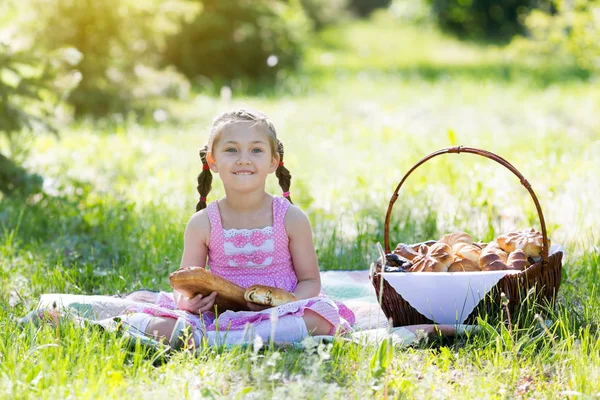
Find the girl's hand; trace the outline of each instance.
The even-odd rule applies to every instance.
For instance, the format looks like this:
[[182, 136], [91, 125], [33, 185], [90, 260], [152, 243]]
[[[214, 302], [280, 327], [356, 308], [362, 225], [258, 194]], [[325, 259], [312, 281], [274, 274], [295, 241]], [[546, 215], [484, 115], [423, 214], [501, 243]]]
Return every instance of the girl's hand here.
[[273, 306], [263, 305], [262, 305], [255, 303], [250, 302], [246, 301], [247, 305], [250, 311], [262, 311], [266, 309], [270, 308]]
[[184, 298], [186, 297], [180, 294], [177, 304], [178, 309], [182, 310], [187, 311], [194, 314], [200, 314], [204, 312], [212, 310], [216, 299], [217, 292], [213, 292], [207, 296], [203, 296], [199, 294], [192, 298]]

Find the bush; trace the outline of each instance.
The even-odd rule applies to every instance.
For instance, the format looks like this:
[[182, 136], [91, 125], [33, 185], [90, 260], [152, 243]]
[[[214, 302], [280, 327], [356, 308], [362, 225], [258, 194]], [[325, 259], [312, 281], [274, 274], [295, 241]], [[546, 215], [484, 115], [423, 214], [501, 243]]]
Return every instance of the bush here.
[[[52, 121], [55, 110], [61, 99], [57, 93], [65, 93], [78, 79], [69, 79], [68, 74], [61, 78], [62, 69], [66, 65], [62, 56], [69, 55], [68, 51], [42, 57], [34, 53], [15, 50], [6, 43], [0, 43], [0, 134], [4, 135], [11, 147], [17, 147], [17, 137], [26, 131], [31, 132], [54, 131]], [[25, 195], [41, 191], [42, 178], [37, 175], [28, 173], [13, 160], [9, 159], [0, 152], [0, 192], [7, 194], [14, 194]], [[77, 56], [72, 54], [65, 58], [77, 62]]]
[[514, 35], [523, 32], [523, 18], [531, 9], [541, 6], [548, 6], [549, 0], [428, 0], [431, 5], [433, 14], [438, 24], [442, 29], [463, 37], [478, 39], [508, 40]]
[[12, 196], [24, 197], [33, 194], [39, 193], [42, 191], [43, 179], [40, 175], [30, 173], [12, 160], [6, 157], [0, 153], [0, 193]]
[[21, 52], [15, 52], [6, 44], [0, 43], [0, 133], [5, 134], [9, 138], [25, 129], [33, 130], [35, 128], [50, 129], [48, 120], [52, 112], [52, 107], [48, 101], [43, 101], [44, 97], [48, 98], [52, 91], [51, 86], [53, 79], [52, 71], [38, 59], [32, 55]]
[[540, 10], [535, 10], [528, 15], [525, 21], [528, 36], [516, 38], [511, 45], [518, 55], [523, 59], [534, 57], [542, 57], [567, 63], [589, 71], [600, 72], [600, 0], [579, 0], [572, 2], [557, 0], [552, 3], [556, 12], [551, 13]]
[[36, 43], [48, 51], [64, 47], [74, 47], [83, 54], [83, 60], [76, 66], [81, 73], [82, 79], [77, 89], [72, 92], [67, 99], [74, 107], [76, 115], [91, 114], [97, 116], [130, 111], [136, 100], [135, 89], [141, 81], [136, 69], [139, 64], [153, 66], [158, 60], [157, 56], [167, 33], [174, 31], [179, 17], [194, 10], [184, 0], [147, 0], [143, 1], [127, 0], [29, 0], [33, 18], [27, 26], [33, 33]]
[[387, 8], [392, 2], [392, 0], [349, 0], [348, 6], [350, 10], [356, 14], [361, 17], [366, 17], [370, 15], [374, 10], [382, 8]]
[[426, 0], [393, 0], [393, 1], [389, 8], [389, 14], [394, 18], [401, 23], [418, 24], [428, 24], [432, 22], [430, 7]]
[[294, 68], [300, 60], [303, 46], [307, 34], [308, 22], [299, 2], [291, 0], [242, 1], [238, 0], [195, 0], [202, 5], [201, 12], [191, 21], [184, 23], [179, 32], [168, 39], [163, 59], [164, 63], [174, 65], [190, 79], [205, 77], [230, 81], [240, 78], [260, 79], [265, 78], [274, 78], [277, 72], [284, 68]]
[[306, 15], [311, 21], [315, 30], [321, 30], [326, 26], [334, 24], [346, 18], [348, 4], [348, 0], [301, 0], [301, 3]]

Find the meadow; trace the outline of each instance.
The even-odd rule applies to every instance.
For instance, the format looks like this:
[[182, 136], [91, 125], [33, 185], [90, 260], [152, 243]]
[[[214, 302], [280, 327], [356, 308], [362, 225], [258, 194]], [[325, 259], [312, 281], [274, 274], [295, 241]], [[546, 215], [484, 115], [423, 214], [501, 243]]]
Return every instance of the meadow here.
[[[24, 146], [12, 148], [12, 157], [24, 157], [25, 166], [45, 177], [44, 192], [25, 201], [0, 198], [0, 398], [224, 398], [247, 399], [295, 397], [300, 398], [600, 398], [600, 201], [600, 93], [598, 79], [553, 59], [527, 63], [505, 47], [460, 42], [429, 28], [406, 25], [382, 15], [369, 22], [354, 22], [323, 31], [312, 46], [298, 75], [282, 76], [276, 89], [255, 95], [234, 91], [232, 96], [200, 92], [163, 110], [167, 119], [80, 121], [62, 129], [59, 136], [24, 137]], [[33, 309], [41, 293], [124, 294], [138, 289], [169, 290], [167, 275], [178, 267], [184, 227], [198, 200], [194, 181], [201, 168], [197, 152], [205, 143], [212, 117], [221, 110], [249, 104], [270, 116], [286, 149], [285, 162], [293, 176], [292, 197], [311, 219], [321, 270], [365, 270], [376, 255], [375, 244], [383, 241], [383, 223], [390, 196], [404, 173], [422, 157], [441, 148], [459, 144], [489, 150], [509, 160], [530, 181], [540, 201], [552, 241], [564, 247], [563, 280], [555, 310], [542, 310], [543, 325], [529, 314], [508, 324], [485, 325], [481, 332], [454, 340], [424, 341], [411, 348], [395, 348], [393, 360], [381, 372], [371, 358], [379, 349], [340, 341], [303, 350], [268, 348], [204, 349], [196, 356], [180, 352], [169, 356], [140, 346], [129, 348], [120, 336], [70, 326], [20, 327], [17, 319]], [[428, 240], [458, 229], [486, 241], [513, 228], [540, 227], [532, 200], [514, 176], [492, 161], [470, 154], [440, 156], [418, 169], [406, 183], [395, 206], [390, 232], [392, 243]], [[224, 195], [218, 182], [208, 200]], [[274, 178], [267, 183], [271, 193], [280, 193]]]

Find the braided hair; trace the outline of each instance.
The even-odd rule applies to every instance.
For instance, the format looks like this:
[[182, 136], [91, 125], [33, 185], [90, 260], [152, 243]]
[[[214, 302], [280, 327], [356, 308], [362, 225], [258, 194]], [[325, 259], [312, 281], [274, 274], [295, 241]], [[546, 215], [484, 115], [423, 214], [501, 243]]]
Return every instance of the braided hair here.
[[265, 127], [268, 135], [272, 154], [279, 154], [280, 161], [275, 174], [286, 198], [292, 203], [292, 199], [289, 195], [289, 191], [292, 177], [289, 171], [284, 165], [283, 161], [284, 153], [284, 146], [277, 138], [276, 131], [274, 126], [267, 116], [257, 111], [246, 109], [238, 109], [223, 113], [214, 120], [210, 133], [208, 144], [203, 147], [199, 153], [203, 166], [202, 171], [197, 178], [197, 188], [200, 198], [196, 206], [196, 212], [207, 207], [207, 197], [211, 190], [212, 184], [212, 174], [206, 158], [208, 153], [212, 152], [213, 145], [218, 139], [219, 134], [229, 125], [239, 122], [253, 122], [253, 126], [259, 125]]
[[210, 191], [212, 186], [212, 182], [213, 178], [206, 158], [208, 151], [208, 147], [206, 144], [199, 152], [200, 157], [203, 165], [203, 171], [198, 175], [197, 180], [198, 185], [197, 190], [200, 195], [200, 199], [196, 206], [196, 212], [207, 207], [206, 198]]

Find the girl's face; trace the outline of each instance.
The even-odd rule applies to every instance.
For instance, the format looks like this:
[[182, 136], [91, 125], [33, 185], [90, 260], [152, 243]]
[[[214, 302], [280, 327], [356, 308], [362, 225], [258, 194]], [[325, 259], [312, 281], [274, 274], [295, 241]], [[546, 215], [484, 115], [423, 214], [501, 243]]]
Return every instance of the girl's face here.
[[247, 192], [264, 188], [267, 176], [278, 168], [279, 154], [272, 154], [269, 138], [262, 127], [257, 125], [253, 126], [254, 122], [238, 122], [225, 127], [212, 147], [212, 152], [207, 155], [207, 161], [213, 172], [219, 173], [226, 190], [232, 190], [240, 192]]

